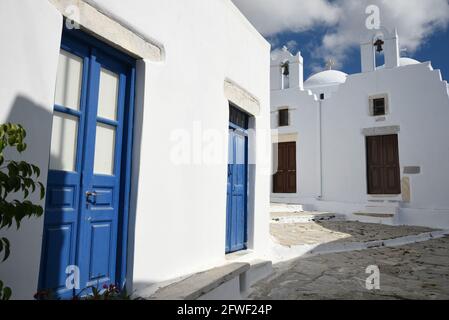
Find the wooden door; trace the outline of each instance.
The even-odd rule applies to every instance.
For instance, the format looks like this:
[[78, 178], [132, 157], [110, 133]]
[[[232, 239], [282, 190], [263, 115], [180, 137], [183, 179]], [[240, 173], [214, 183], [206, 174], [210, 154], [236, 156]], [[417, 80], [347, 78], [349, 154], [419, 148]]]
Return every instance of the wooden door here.
[[367, 169], [368, 193], [375, 195], [397, 195], [401, 193], [400, 171], [398, 142], [398, 135], [389, 135], [385, 136], [367, 137], [366, 141], [367, 155]]
[[297, 193], [297, 188], [296, 153], [296, 142], [289, 142], [287, 143], [278, 143], [278, 169], [276, 173], [273, 178], [273, 193]]

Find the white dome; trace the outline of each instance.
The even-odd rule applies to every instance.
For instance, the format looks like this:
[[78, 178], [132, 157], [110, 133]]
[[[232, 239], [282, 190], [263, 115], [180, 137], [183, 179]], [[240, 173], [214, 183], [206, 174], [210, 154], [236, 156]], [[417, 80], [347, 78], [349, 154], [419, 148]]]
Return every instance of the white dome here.
[[420, 64], [420, 62], [414, 59], [408, 58], [400, 58], [400, 66], [404, 66], [411, 65]]
[[[400, 58], [400, 67], [411, 65], [414, 65], [422, 63], [414, 59], [410, 58], [402, 57], [404, 58]], [[384, 69], [385, 67], [385, 65], [383, 65], [377, 68], [378, 69]]]
[[334, 70], [326, 70], [313, 75], [306, 81], [305, 81], [304, 85], [306, 88], [322, 86], [326, 86], [345, 83], [347, 78], [348, 74], [345, 73], [340, 71]]

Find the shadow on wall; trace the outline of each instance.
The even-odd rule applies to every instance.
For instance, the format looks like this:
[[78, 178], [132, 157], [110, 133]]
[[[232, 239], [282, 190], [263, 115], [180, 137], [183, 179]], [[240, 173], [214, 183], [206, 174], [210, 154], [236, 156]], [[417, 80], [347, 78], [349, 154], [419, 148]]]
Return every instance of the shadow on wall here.
[[[25, 95], [17, 95], [11, 106], [3, 105], [0, 100], [0, 110], [9, 110], [9, 114], [0, 112], [0, 123], [17, 123], [22, 125], [27, 132], [26, 142], [28, 146], [26, 152], [20, 155], [14, 151], [7, 152], [5, 155], [7, 159], [26, 161], [36, 165], [41, 169], [40, 180], [46, 187], [50, 162], [52, 168], [63, 168], [65, 159], [62, 158], [61, 152], [50, 155], [53, 119], [53, 104], [46, 106], [37, 104]], [[0, 237], [7, 237], [11, 242], [11, 257], [4, 263], [0, 263], [0, 278], [5, 284], [13, 289], [13, 299], [32, 299], [38, 288], [44, 226], [44, 216], [39, 219], [25, 220], [18, 232], [15, 227], [8, 230], [0, 230]], [[145, 63], [140, 62], [137, 75], [135, 108], [133, 136], [132, 172], [128, 230], [128, 239], [119, 239], [120, 243], [127, 240], [128, 244], [127, 261], [118, 261], [119, 264], [127, 263], [127, 284], [132, 286], [134, 255], [134, 234], [136, 219], [136, 208], [139, 180], [140, 159], [144, 113], [143, 105], [144, 101], [145, 77]], [[58, 283], [61, 278], [66, 278], [64, 263], [56, 263], [47, 270], [47, 278], [52, 283]], [[62, 120], [58, 126], [60, 151], [66, 147], [64, 142], [71, 139], [65, 139], [63, 135], [68, 133]], [[62, 244], [58, 243], [52, 243], [52, 250], [51, 257], [52, 261], [61, 261], [58, 257], [62, 255]], [[38, 204], [38, 194], [29, 199]], [[45, 201], [40, 203], [45, 209]]]
[[[24, 220], [19, 231], [14, 226], [8, 230], [4, 229], [0, 231], [0, 236], [9, 238], [11, 245], [11, 256], [6, 262], [0, 263], [0, 279], [4, 281], [5, 285], [10, 286], [13, 291], [13, 299], [32, 299], [33, 295], [38, 287], [38, 279], [41, 254], [41, 246], [43, 230], [43, 217], [39, 219]], [[25, 129], [27, 133], [26, 142], [28, 146], [26, 151], [20, 155], [15, 151], [7, 151], [5, 157], [8, 159], [30, 162], [38, 166], [41, 170], [41, 176], [39, 179], [45, 186], [47, 181], [52, 119], [52, 113], [46, 108], [35, 103], [24, 95], [18, 95], [11, 107], [9, 115], [1, 120], [2, 123], [17, 123], [22, 125]], [[34, 203], [39, 201], [38, 195], [34, 195], [30, 198]], [[7, 108], [8, 106], [1, 105], [1, 108]], [[40, 204], [44, 207], [44, 200]]]

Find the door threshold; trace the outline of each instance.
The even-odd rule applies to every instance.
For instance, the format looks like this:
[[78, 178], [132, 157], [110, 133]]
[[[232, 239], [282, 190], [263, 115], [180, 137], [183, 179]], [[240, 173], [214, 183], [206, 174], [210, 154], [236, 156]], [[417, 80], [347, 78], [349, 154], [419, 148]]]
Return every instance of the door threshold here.
[[242, 258], [243, 257], [248, 256], [254, 253], [254, 251], [253, 250], [245, 249], [247, 250], [243, 250], [231, 253], [225, 255], [225, 259], [229, 261], [230, 261]]

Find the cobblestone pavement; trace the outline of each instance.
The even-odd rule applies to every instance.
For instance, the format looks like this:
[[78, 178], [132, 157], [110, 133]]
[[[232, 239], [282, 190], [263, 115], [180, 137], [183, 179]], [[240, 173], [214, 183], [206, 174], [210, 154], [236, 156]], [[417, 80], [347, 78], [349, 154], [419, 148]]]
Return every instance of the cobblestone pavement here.
[[346, 242], [365, 242], [379, 240], [386, 240], [433, 231], [432, 229], [420, 227], [412, 227], [406, 226], [396, 227], [383, 225], [362, 223], [358, 222], [342, 221], [320, 221], [322, 222], [300, 223], [291, 224], [271, 223], [271, 235], [282, 245], [287, 247], [308, 244], [312, 244]]
[[[314, 256], [275, 265], [275, 274], [255, 285], [249, 299], [300, 300], [351, 299], [373, 300], [380, 299], [449, 299], [449, 237], [400, 247], [376, 249]], [[380, 270], [380, 290], [370, 291], [366, 289], [366, 279], [370, 275], [366, 273], [366, 268], [371, 265], [377, 265]]]

